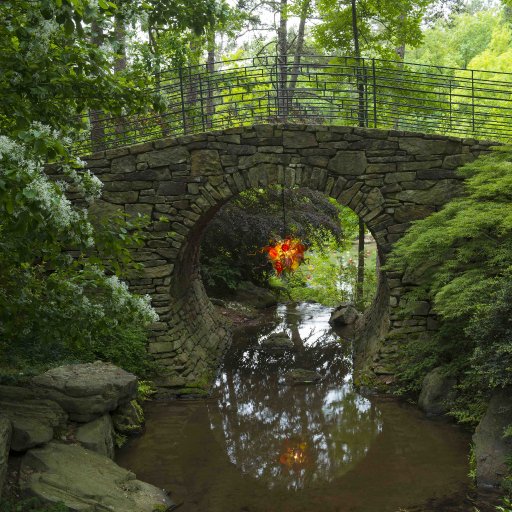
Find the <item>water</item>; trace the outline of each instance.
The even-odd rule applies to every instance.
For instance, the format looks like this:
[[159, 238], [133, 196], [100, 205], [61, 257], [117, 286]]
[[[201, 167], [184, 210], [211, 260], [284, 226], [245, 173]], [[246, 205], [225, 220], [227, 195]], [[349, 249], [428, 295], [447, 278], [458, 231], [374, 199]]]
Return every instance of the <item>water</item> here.
[[[236, 335], [211, 399], [204, 401], [153, 402], [146, 407], [147, 429], [145, 434], [129, 443], [118, 455], [118, 463], [134, 471], [140, 479], [170, 490], [175, 502], [181, 503], [180, 512], [324, 512], [474, 511], [467, 497], [470, 488], [467, 460], [469, 437], [452, 424], [427, 419], [413, 407], [388, 399], [361, 396], [351, 386], [350, 343], [339, 339], [327, 325], [330, 309], [314, 304], [280, 305], [265, 325], [245, 329]], [[259, 342], [271, 333], [287, 331], [293, 339], [295, 350], [281, 355], [260, 350]], [[324, 378], [318, 385], [290, 385], [284, 376], [288, 369], [297, 368], [316, 369]]]

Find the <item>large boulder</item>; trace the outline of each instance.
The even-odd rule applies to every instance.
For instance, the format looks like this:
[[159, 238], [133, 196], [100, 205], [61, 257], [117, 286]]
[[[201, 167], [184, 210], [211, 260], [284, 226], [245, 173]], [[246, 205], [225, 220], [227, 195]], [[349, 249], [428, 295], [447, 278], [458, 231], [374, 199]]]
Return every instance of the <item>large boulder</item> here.
[[113, 459], [114, 457], [114, 430], [111, 416], [107, 414], [90, 422], [82, 425], [78, 428], [75, 435], [76, 439], [83, 447]]
[[418, 403], [419, 407], [428, 415], [433, 416], [445, 414], [447, 411], [447, 402], [453, 398], [455, 394], [456, 379], [447, 375], [442, 367], [437, 367], [427, 374], [423, 381]]
[[72, 511], [89, 512], [154, 512], [154, 510], [166, 510], [174, 505], [165, 492], [150, 484], [137, 480], [133, 473], [122, 468], [106, 457], [77, 445], [68, 445], [53, 441], [42, 448], [30, 450], [22, 460], [20, 476], [20, 488], [25, 495], [34, 496], [49, 504], [61, 502]]
[[13, 428], [12, 432], [11, 449], [15, 451], [25, 451], [30, 448], [46, 443], [55, 437], [59, 430], [64, 430], [67, 420], [67, 416], [63, 409], [54, 401], [35, 398], [35, 394], [29, 389], [10, 386], [0, 386], [0, 411], [10, 420]]
[[4, 485], [7, 472], [8, 457], [9, 453], [12, 429], [12, 426], [10, 420], [4, 416], [0, 416], [0, 499], [2, 495], [3, 484]]
[[268, 289], [257, 286], [251, 282], [243, 281], [239, 285], [235, 293], [234, 300], [258, 309], [262, 309], [273, 306], [277, 304], [276, 296]]
[[120, 405], [128, 402], [136, 397], [137, 387], [137, 377], [111, 364], [97, 361], [99, 362], [60, 366], [33, 378], [32, 383], [38, 395], [55, 401], [68, 413], [71, 420], [84, 423], [89, 422], [115, 409]]
[[329, 324], [336, 327], [340, 327], [354, 324], [359, 318], [360, 314], [353, 304], [349, 303], [342, 303], [337, 307], [335, 308], [331, 314], [329, 321]]
[[496, 392], [491, 398], [486, 412], [477, 427], [473, 436], [476, 465], [476, 475], [477, 485], [481, 487], [498, 486], [508, 473], [506, 461], [512, 454], [512, 439], [508, 437], [504, 438], [504, 431], [506, 427], [512, 424], [512, 389], [508, 388]]

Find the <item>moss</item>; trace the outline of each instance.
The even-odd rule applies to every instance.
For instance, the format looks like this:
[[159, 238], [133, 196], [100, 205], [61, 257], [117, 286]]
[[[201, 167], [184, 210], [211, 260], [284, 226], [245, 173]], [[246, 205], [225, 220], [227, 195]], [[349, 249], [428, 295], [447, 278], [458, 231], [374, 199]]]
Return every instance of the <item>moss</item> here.
[[181, 388], [176, 391], [176, 394], [182, 396], [188, 396], [186, 395], [194, 396], [198, 396], [205, 397], [209, 395], [209, 392], [203, 388], [196, 387], [192, 386], [188, 386], [188, 387]]

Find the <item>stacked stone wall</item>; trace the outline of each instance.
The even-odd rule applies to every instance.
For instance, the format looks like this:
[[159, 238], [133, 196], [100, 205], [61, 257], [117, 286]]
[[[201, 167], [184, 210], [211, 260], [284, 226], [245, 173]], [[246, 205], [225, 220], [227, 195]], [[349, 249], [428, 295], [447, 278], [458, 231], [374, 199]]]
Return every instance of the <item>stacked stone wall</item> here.
[[[203, 230], [222, 205], [242, 191], [277, 184], [296, 185], [320, 191], [353, 209], [364, 221], [376, 239], [380, 259], [383, 264], [394, 243], [399, 240], [412, 221], [423, 218], [435, 211], [462, 190], [462, 178], [455, 173], [456, 168], [472, 160], [492, 144], [473, 140], [396, 131], [386, 131], [337, 126], [262, 125], [167, 139], [98, 153], [87, 158], [88, 166], [104, 183], [104, 196], [92, 209], [93, 215], [106, 215], [118, 209], [130, 214], [142, 213], [152, 218], [145, 246], [136, 252], [135, 259], [144, 264], [144, 269], [129, 280], [133, 291], [150, 294], [161, 321], [152, 326], [152, 335], [148, 350], [165, 369], [158, 384], [171, 389], [202, 383], [213, 376], [220, 357], [230, 341], [229, 327], [215, 311], [205, 293], [199, 274], [199, 248]], [[395, 313], [406, 286], [414, 286], [398, 273], [382, 274], [378, 299], [368, 315], [358, 353], [370, 369], [386, 374], [390, 339], [385, 332], [412, 336], [436, 327], [428, 302], [417, 304], [416, 313], [405, 320]]]

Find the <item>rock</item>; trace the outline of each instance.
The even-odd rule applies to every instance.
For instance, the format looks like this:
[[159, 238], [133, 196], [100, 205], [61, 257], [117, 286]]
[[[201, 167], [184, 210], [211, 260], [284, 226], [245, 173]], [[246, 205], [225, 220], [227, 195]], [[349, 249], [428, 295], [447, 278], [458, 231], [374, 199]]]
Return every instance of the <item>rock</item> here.
[[10, 446], [12, 431], [12, 425], [9, 419], [4, 416], [0, 416], [0, 497], [1, 499], [3, 486], [5, 482], [7, 471], [8, 458]]
[[42, 448], [30, 450], [24, 457], [21, 464], [20, 487], [24, 494], [34, 496], [47, 503], [53, 504], [61, 502], [72, 511], [88, 512], [99, 511], [126, 512], [152, 512], [156, 509], [168, 510], [173, 504], [164, 491], [144, 482], [137, 480], [134, 474], [120, 467], [108, 458], [77, 445], [68, 445], [53, 441]]
[[236, 291], [234, 300], [248, 305], [258, 309], [261, 309], [273, 306], [277, 304], [277, 300], [273, 293], [270, 290], [256, 286], [252, 282], [242, 281]]
[[286, 350], [294, 348], [294, 344], [288, 334], [284, 332], [279, 333], [274, 333], [269, 336], [265, 339], [260, 342], [262, 348], [270, 350]]
[[34, 395], [28, 389], [3, 386], [0, 392], [5, 391], [6, 395], [0, 395], [0, 409], [3, 415], [7, 417], [12, 424], [12, 432], [11, 449], [15, 451], [24, 451], [28, 449], [48, 442], [53, 439], [59, 429], [64, 429], [67, 420], [67, 416], [63, 409], [56, 403], [50, 400], [43, 399], [27, 398]]
[[128, 403], [122, 405], [112, 413], [113, 424], [116, 431], [122, 434], [137, 434], [142, 433], [144, 424], [144, 414], [142, 408], [136, 400], [133, 400]]
[[128, 402], [136, 397], [137, 387], [137, 377], [111, 364], [97, 361], [93, 363], [59, 366], [33, 378], [32, 382], [39, 395], [55, 401], [68, 413], [71, 420], [86, 423], [115, 409], [120, 405]]
[[455, 392], [454, 387], [456, 383], [456, 379], [445, 374], [443, 367], [437, 367], [427, 374], [424, 378], [421, 391], [418, 402], [420, 408], [429, 415], [443, 415], [447, 410], [445, 403], [453, 397]]
[[105, 415], [79, 427], [76, 432], [76, 440], [85, 448], [113, 459], [114, 455], [114, 431], [113, 422], [109, 414]]
[[477, 427], [473, 436], [474, 448], [476, 463], [476, 478], [478, 487], [487, 487], [500, 485], [501, 481], [509, 472], [506, 461], [512, 453], [512, 439], [503, 437], [504, 429], [512, 423], [512, 389], [508, 388], [495, 392], [490, 401], [486, 412]]
[[341, 326], [350, 325], [356, 322], [359, 318], [360, 314], [354, 306], [350, 303], [342, 303], [337, 307], [335, 308], [331, 314], [329, 321], [329, 324], [335, 326]]
[[285, 374], [285, 378], [293, 384], [309, 384], [317, 382], [321, 380], [321, 375], [314, 370], [300, 369], [293, 369]]

